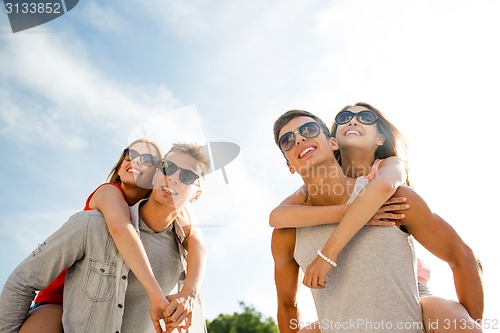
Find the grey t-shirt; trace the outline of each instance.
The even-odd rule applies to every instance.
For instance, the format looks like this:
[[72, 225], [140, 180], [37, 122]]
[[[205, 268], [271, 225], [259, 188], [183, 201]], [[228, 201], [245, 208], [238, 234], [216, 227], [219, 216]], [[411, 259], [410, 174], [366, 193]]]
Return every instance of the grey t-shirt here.
[[[331, 269], [326, 278], [327, 287], [323, 289], [311, 289], [316, 306], [321, 332], [423, 332], [423, 323], [417, 289], [416, 272], [416, 262], [413, 241], [413, 237], [396, 227], [364, 226], [341, 252], [337, 259], [338, 266]], [[338, 225], [324, 225], [296, 229], [295, 259], [304, 271], [317, 256], [316, 251], [322, 248]], [[366, 178], [358, 178], [356, 185], [358, 190], [351, 196], [350, 203], [367, 182]]]
[[[163, 291], [167, 294], [176, 287], [183, 269], [180, 257], [179, 249], [174, 230], [174, 222], [164, 232], [156, 233], [152, 230], [140, 219], [139, 226], [141, 239], [149, 259], [154, 274]], [[155, 331], [149, 316], [150, 303], [146, 291], [131, 270], [128, 275], [128, 284], [124, 307], [124, 312], [122, 328], [122, 333], [151, 332]]]

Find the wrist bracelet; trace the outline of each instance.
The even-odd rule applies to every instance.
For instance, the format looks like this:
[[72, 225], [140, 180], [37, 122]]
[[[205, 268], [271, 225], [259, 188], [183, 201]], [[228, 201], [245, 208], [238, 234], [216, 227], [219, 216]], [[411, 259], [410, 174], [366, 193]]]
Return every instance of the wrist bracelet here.
[[317, 251], [318, 256], [327, 262], [334, 267], [337, 267], [337, 263], [334, 261], [325, 256], [319, 248]]

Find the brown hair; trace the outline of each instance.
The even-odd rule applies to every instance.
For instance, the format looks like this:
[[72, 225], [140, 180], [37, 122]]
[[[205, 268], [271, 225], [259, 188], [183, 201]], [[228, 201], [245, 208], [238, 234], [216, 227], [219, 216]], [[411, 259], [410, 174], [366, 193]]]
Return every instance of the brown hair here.
[[[385, 140], [383, 145], [379, 146], [375, 152], [375, 159], [384, 159], [388, 157], [395, 156], [399, 157], [398, 149], [402, 149], [406, 154], [408, 151], [408, 146], [406, 138], [403, 135], [388, 119], [382, 112], [368, 103], [359, 102], [353, 105], [346, 105], [341, 111], [346, 110], [354, 106], [362, 106], [372, 111], [377, 115], [378, 119], [376, 123], [378, 132], [385, 136]], [[338, 125], [334, 121], [331, 127], [331, 136], [335, 138]], [[336, 150], [334, 153], [341, 166], [342, 164], [340, 150]], [[407, 183], [409, 186], [409, 181], [407, 178]]]
[[[116, 184], [121, 185], [121, 180], [118, 174], [118, 171], [125, 157], [125, 150], [124, 150], [121, 155], [117, 162], [112, 169], [108, 175], [106, 181], [111, 183], [115, 183]], [[146, 143], [151, 146], [156, 150], [156, 154], [155, 154], [151, 152], [151, 153], [161, 159], [162, 153], [162, 151], [158, 145], [153, 142], [146, 139], [138, 139], [129, 144], [127, 148], [131, 147], [137, 143]]]
[[328, 139], [330, 136], [330, 132], [326, 124], [318, 117], [311, 113], [307, 111], [301, 110], [289, 110], [282, 115], [275, 121], [273, 129], [274, 135], [274, 139], [277, 146], [279, 147], [279, 135], [282, 128], [292, 120], [299, 117], [308, 117], [314, 119], [320, 126], [322, 131]]
[[208, 150], [203, 149], [200, 145], [193, 143], [174, 143], [171, 148], [167, 153], [164, 158], [166, 158], [169, 154], [174, 152], [185, 153], [189, 155], [198, 161], [201, 167], [201, 177], [205, 177], [207, 173], [210, 166], [210, 159], [208, 154]]

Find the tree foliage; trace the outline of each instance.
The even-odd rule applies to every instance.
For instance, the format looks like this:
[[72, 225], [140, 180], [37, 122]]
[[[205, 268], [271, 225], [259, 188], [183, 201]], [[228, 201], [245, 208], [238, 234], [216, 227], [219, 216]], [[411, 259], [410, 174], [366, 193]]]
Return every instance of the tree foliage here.
[[207, 319], [207, 325], [208, 333], [278, 333], [278, 329], [275, 323], [271, 317], [264, 318], [260, 312], [257, 312], [253, 306], [247, 306], [244, 302], [240, 302], [240, 306], [244, 312], [240, 313], [234, 313], [233, 315], [221, 314], [212, 321], [210, 323]]

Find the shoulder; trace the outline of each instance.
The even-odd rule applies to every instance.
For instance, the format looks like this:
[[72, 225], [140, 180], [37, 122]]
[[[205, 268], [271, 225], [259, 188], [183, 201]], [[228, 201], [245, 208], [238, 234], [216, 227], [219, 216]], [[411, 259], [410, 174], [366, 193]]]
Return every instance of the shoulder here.
[[424, 200], [415, 190], [410, 187], [406, 185], [400, 185], [393, 196], [397, 196], [406, 197], [408, 203], [422, 204], [426, 204]]
[[121, 186], [117, 184], [113, 183], [103, 183], [96, 188], [88, 197], [85, 204], [85, 210], [88, 210], [96, 208], [96, 204], [95, 202], [96, 198], [102, 200], [103, 196], [105, 198], [125, 198], [125, 193]]
[[96, 193], [111, 193], [118, 194], [122, 196], [126, 196], [125, 195], [124, 191], [120, 185], [113, 183], [103, 183], [95, 189], [93, 193], [89, 196], [91, 197]]
[[399, 157], [395, 156], [391, 156], [382, 160], [377, 160], [375, 163], [378, 161], [380, 161], [379, 164], [379, 166], [380, 168], [388, 166], [399, 166], [404, 167], [406, 164], [406, 162], [402, 159]]
[[101, 225], [105, 226], [105, 223], [104, 218], [101, 212], [100, 211], [95, 209], [96, 210], [84, 210], [76, 213], [71, 216], [68, 221], [69, 223], [82, 224], [82, 225], [86, 224], [98, 226]]

